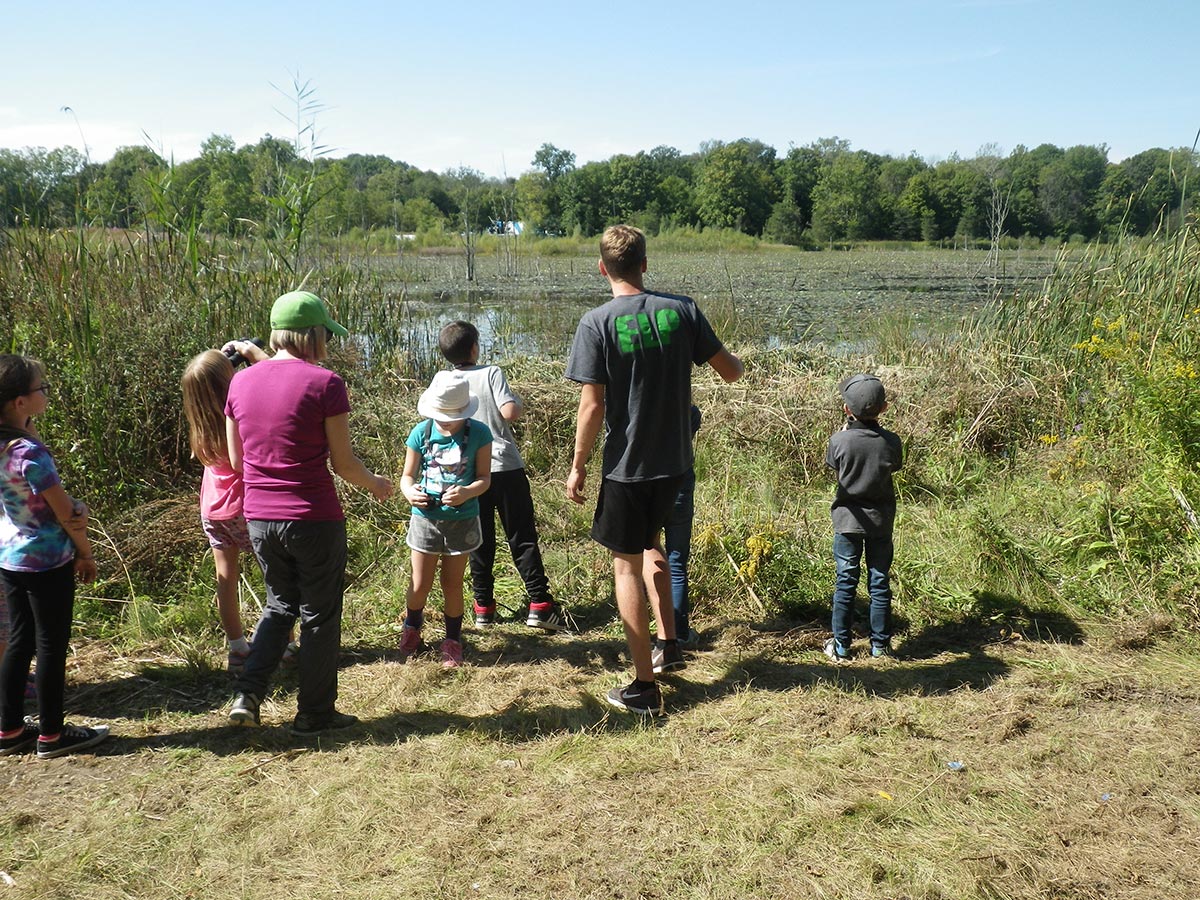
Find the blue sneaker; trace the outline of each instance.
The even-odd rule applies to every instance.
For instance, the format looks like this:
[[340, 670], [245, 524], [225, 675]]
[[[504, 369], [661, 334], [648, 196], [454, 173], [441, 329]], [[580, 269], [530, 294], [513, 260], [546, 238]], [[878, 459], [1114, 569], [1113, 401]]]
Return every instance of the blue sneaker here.
[[872, 658], [894, 658], [890, 644], [872, 644], [870, 654]]
[[825, 642], [823, 650], [825, 655], [837, 664], [841, 664], [850, 661], [851, 657], [849, 649], [837, 643], [834, 638], [830, 638]]

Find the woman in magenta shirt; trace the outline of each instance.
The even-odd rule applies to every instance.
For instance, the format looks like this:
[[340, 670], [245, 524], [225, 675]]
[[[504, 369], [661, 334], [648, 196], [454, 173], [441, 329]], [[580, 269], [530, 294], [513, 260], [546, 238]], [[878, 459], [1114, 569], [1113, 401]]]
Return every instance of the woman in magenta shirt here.
[[299, 687], [293, 734], [304, 736], [353, 725], [356, 717], [336, 711], [337, 673], [346, 554], [345, 520], [330, 470], [383, 501], [392, 496], [392, 481], [369, 471], [352, 451], [348, 423], [349, 403], [343, 379], [317, 364], [326, 357], [326, 339], [331, 335], [347, 336], [347, 330], [332, 320], [322, 300], [311, 292], [297, 291], [282, 295], [272, 307], [270, 347], [276, 351], [273, 357], [246, 341], [232, 346], [258, 363], [234, 375], [225, 410], [231, 464], [242, 473], [244, 488], [243, 508], [254, 551], [263, 570], [267, 599], [229, 716], [236, 725], [259, 725], [259, 709], [271, 676], [284, 654], [294, 622], [300, 620]]

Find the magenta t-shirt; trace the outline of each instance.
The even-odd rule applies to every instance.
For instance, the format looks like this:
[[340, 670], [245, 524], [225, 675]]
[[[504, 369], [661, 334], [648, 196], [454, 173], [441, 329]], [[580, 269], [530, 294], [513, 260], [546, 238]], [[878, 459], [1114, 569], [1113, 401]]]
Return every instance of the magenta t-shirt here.
[[350, 412], [350, 405], [343, 380], [336, 373], [299, 359], [277, 358], [255, 364], [235, 374], [230, 386], [224, 414], [237, 422], [242, 444], [244, 499], [244, 514], [247, 519], [293, 521], [336, 521], [344, 518], [328, 463], [329, 450], [324, 427], [324, 419]]

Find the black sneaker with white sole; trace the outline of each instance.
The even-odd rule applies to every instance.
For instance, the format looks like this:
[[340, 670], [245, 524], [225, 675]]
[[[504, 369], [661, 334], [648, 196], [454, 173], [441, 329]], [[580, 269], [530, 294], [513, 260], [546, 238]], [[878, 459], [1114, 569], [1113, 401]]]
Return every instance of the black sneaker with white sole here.
[[652, 669], [655, 674], [660, 674], [685, 668], [686, 664], [682, 651], [677, 641], [669, 641], [652, 647], [651, 654]]
[[39, 736], [39, 729], [31, 717], [25, 717], [21, 731], [9, 737], [0, 737], [0, 756], [14, 755], [28, 751], [32, 749]]
[[229, 719], [232, 724], [238, 726], [258, 726], [260, 722], [260, 702], [257, 696], [247, 691], [236, 695], [235, 699], [229, 713]]
[[98, 745], [109, 736], [109, 726], [99, 726], [91, 728], [64, 725], [58, 737], [52, 741], [37, 740], [37, 759], [51, 759], [82, 751]]
[[606, 694], [606, 701], [615, 707], [644, 716], [661, 716], [664, 712], [661, 692], [657, 683], [652, 683], [648, 688], [638, 688], [635, 682], [625, 687], [615, 687]]

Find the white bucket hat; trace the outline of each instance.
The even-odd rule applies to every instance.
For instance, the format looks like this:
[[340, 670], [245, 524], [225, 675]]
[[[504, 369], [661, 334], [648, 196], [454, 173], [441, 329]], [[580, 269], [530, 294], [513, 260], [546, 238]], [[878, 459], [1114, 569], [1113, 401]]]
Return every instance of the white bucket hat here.
[[460, 373], [449, 371], [439, 371], [434, 377], [428, 389], [422, 393], [417, 406], [418, 413], [425, 417], [444, 422], [468, 419], [477, 411], [479, 403], [478, 398], [471, 394], [467, 380]]

